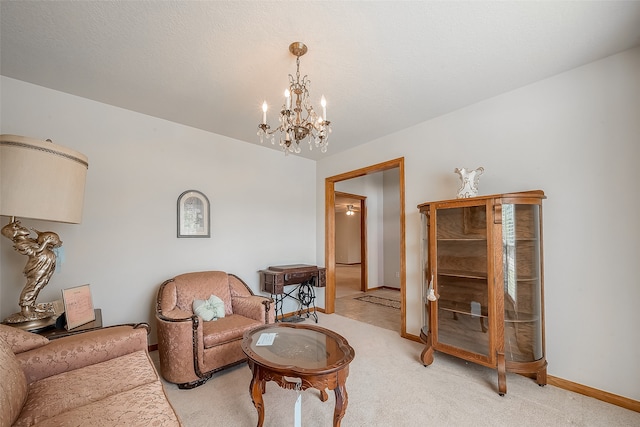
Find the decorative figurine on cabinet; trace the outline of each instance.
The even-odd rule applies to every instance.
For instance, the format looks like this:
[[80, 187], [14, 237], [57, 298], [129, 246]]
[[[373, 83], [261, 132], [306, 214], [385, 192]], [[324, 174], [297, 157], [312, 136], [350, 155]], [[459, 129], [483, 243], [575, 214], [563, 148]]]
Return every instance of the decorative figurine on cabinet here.
[[482, 174], [484, 170], [483, 166], [476, 169], [468, 171], [464, 168], [455, 168], [454, 172], [459, 174], [460, 178], [462, 182], [462, 187], [458, 189], [457, 198], [465, 198], [474, 197], [478, 195], [478, 190], [479, 178]]

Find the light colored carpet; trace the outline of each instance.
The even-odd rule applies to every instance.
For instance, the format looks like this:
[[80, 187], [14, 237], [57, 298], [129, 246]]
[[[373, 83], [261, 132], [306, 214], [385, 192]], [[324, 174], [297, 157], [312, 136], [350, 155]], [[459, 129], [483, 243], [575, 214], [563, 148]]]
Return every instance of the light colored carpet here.
[[[337, 332], [347, 339], [356, 352], [347, 381], [348, 403], [342, 427], [387, 426], [399, 427], [432, 426], [536, 426], [640, 426], [640, 413], [635, 412], [551, 386], [539, 387], [531, 380], [515, 374], [507, 374], [507, 394], [501, 398], [497, 393], [497, 373], [493, 370], [438, 353], [432, 365], [424, 368], [419, 358], [423, 345], [401, 338], [398, 333], [334, 314], [330, 315], [319, 313], [319, 325]], [[217, 374], [204, 385], [192, 390], [179, 390], [175, 385], [164, 383], [169, 397], [185, 427], [197, 427], [210, 425], [251, 427], [257, 425], [257, 413], [249, 396], [250, 369], [244, 364]], [[265, 408], [265, 427], [293, 426], [293, 413], [296, 391], [282, 389], [274, 383], [268, 382], [264, 396]], [[318, 391], [310, 389], [302, 393], [303, 427], [323, 427], [331, 425], [335, 399], [332, 391], [327, 402], [320, 402]], [[152, 352], [152, 358], [157, 361], [157, 352]]]

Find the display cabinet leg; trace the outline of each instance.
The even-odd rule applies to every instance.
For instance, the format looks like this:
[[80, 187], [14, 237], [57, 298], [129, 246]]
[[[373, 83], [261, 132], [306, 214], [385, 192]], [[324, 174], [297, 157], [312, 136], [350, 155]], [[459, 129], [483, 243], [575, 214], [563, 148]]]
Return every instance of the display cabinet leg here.
[[545, 386], [547, 383], [547, 372], [546, 363], [545, 361], [545, 365], [540, 369], [536, 372], [536, 381], [539, 386]]
[[433, 363], [433, 350], [431, 338], [430, 334], [425, 337], [423, 336], [420, 338], [425, 338], [425, 347], [421, 354], [421, 359], [425, 367]]
[[497, 357], [498, 381], [498, 392], [500, 396], [504, 396], [506, 393], [506, 365], [504, 353], [497, 352]]
[[433, 363], [433, 348], [431, 347], [425, 347], [421, 354], [421, 357], [423, 364], [425, 367]]

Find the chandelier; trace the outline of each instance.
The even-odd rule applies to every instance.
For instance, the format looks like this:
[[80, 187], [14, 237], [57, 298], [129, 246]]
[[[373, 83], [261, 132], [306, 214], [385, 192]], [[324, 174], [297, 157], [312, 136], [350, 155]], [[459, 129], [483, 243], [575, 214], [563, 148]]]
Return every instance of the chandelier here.
[[353, 208], [353, 205], [348, 205], [347, 208], [346, 215], [348, 216], [352, 216], [356, 213], [355, 212]]
[[[308, 89], [310, 82], [306, 75], [300, 79], [300, 59], [307, 51], [307, 46], [300, 42], [294, 42], [289, 47], [289, 51], [296, 56], [296, 73], [295, 78], [289, 73], [289, 88], [284, 91], [285, 101], [280, 112], [278, 127], [272, 130], [268, 124], [266, 119], [268, 107], [265, 100], [262, 106], [262, 123], [258, 125], [259, 129], [257, 133], [260, 139], [260, 143], [263, 143], [265, 138], [270, 139], [275, 146], [275, 134], [279, 132], [280, 140], [279, 144], [287, 156], [290, 153], [301, 153], [300, 142], [308, 137], [309, 149], [312, 150], [314, 145], [323, 153], [327, 152], [328, 140], [328, 134], [331, 133], [330, 121], [326, 120], [326, 100], [323, 95], [321, 99], [322, 113], [321, 117], [316, 113], [310, 103]], [[295, 95], [295, 99], [292, 107], [292, 99]]]

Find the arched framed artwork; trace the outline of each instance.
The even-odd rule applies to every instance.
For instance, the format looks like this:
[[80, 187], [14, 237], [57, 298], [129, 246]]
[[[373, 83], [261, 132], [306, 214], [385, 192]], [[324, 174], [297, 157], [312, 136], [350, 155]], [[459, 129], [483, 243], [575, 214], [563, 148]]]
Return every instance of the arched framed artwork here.
[[208, 198], [202, 192], [195, 190], [187, 190], [180, 195], [177, 201], [177, 238], [187, 237], [206, 238], [210, 238], [210, 206]]

